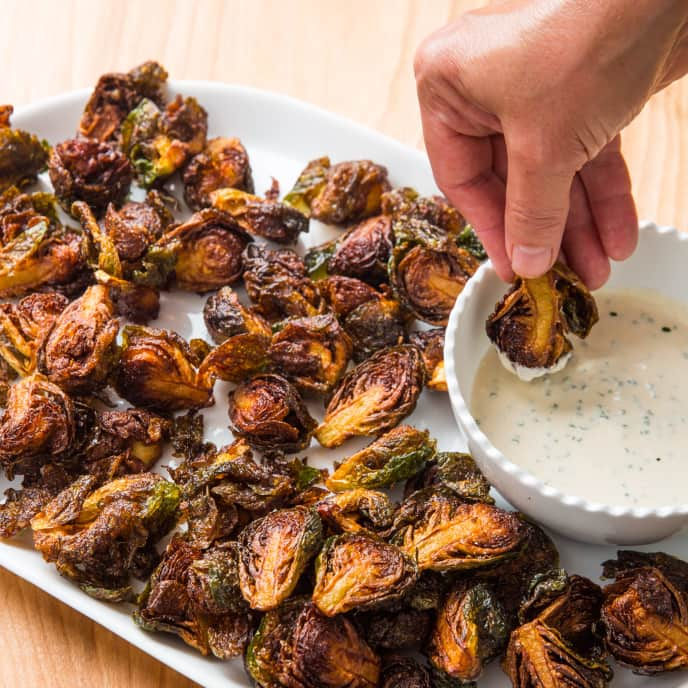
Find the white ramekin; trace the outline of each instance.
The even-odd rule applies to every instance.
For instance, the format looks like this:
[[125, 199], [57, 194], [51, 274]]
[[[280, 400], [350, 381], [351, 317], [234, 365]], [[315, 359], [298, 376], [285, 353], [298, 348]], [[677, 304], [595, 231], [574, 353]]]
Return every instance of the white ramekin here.
[[[478, 366], [489, 345], [485, 332], [485, 321], [507, 288], [487, 261], [469, 282], [455, 304], [447, 326], [444, 356], [450, 398], [455, 418], [466, 437], [469, 449], [488, 479], [506, 500], [514, 506], [539, 522], [566, 536], [588, 543], [633, 545], [654, 542], [673, 534], [688, 522], [688, 489], [684, 505], [653, 508], [626, 507], [588, 501], [584, 495], [568, 495], [548, 485], [521, 468], [493, 446], [470, 414], [467, 403]], [[651, 288], [682, 302], [688, 302], [688, 234], [682, 235], [676, 229], [645, 222], [641, 227], [638, 250], [628, 261], [613, 264], [609, 286], [613, 288]]]

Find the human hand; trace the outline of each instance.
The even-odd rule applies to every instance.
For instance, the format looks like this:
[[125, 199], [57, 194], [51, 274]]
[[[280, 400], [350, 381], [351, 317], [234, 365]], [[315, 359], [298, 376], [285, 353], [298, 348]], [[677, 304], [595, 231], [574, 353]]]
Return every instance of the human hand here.
[[620, 149], [619, 133], [638, 113], [653, 94], [688, 71], [688, 3], [681, 0], [509, 0], [469, 13], [427, 38], [416, 53], [415, 68], [426, 147], [438, 186], [475, 228], [501, 278], [511, 280], [514, 272], [529, 278], [545, 273], [562, 251], [568, 263], [592, 289], [600, 287], [609, 276], [609, 259], [622, 260], [633, 254], [637, 241], [637, 218], [629, 174]]

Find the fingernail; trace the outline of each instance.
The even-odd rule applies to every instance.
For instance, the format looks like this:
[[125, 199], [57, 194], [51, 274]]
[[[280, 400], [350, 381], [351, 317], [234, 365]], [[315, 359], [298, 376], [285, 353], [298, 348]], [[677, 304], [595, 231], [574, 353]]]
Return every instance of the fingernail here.
[[512, 252], [512, 268], [517, 275], [528, 278], [541, 276], [550, 268], [553, 261], [553, 251], [549, 248], [520, 245], [514, 245]]

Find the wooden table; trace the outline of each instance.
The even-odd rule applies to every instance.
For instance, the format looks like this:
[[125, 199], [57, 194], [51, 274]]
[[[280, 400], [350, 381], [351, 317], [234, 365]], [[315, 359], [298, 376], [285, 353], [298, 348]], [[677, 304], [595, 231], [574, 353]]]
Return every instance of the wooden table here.
[[[412, 71], [413, 51], [424, 35], [481, 2], [473, 0], [329, 0], [164, 1], [112, 0], [58, 1], [3, 0], [0, 24], [0, 101], [19, 105], [94, 83], [102, 72], [127, 69], [151, 57], [163, 62], [173, 78], [208, 79], [245, 84], [281, 92], [309, 101], [386, 133], [410, 145], [423, 146]], [[195, 685], [110, 633], [22, 580], [0, 569], [2, 686], [41, 686], [79, 688], [135, 686], [139, 688], [184, 687]], [[688, 79], [657, 96], [626, 132], [623, 145], [631, 168], [640, 216], [688, 229]]]

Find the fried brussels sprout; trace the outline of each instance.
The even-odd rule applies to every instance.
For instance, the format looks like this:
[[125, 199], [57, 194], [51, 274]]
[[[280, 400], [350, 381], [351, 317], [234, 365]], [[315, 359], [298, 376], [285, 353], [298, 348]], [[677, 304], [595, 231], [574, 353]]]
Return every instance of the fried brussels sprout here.
[[435, 329], [413, 332], [410, 336], [410, 342], [419, 348], [421, 351], [426, 370], [427, 378], [426, 386], [431, 389], [447, 392], [447, 384], [444, 363], [444, 354], [445, 332], [444, 328], [435, 328]]
[[216, 344], [221, 344], [228, 339], [238, 335], [250, 333], [261, 334], [271, 337], [272, 333], [270, 327], [265, 320], [251, 309], [243, 306], [234, 291], [229, 287], [224, 287], [208, 297], [204, 306], [203, 313], [204, 321], [209, 334]]
[[520, 518], [515, 514], [483, 502], [469, 503], [463, 501], [447, 490], [429, 488], [415, 493], [405, 500], [396, 516], [394, 541], [407, 554], [416, 558], [420, 570], [458, 571], [488, 566], [516, 555], [525, 544], [526, 528]]
[[180, 497], [180, 489], [157, 474], [142, 473], [117, 479], [93, 491], [95, 478], [83, 476], [61, 493], [31, 520], [35, 547], [46, 561], [55, 563], [58, 572], [76, 583], [90, 595], [111, 601], [131, 598], [130, 574], [134, 572], [139, 555], [145, 554], [174, 525], [175, 513]]
[[436, 672], [466, 682], [475, 680], [480, 676], [486, 663], [498, 656], [507, 642], [509, 631], [501, 605], [490, 589], [485, 584], [460, 581], [451, 591], [439, 611], [430, 642], [428, 656]]
[[469, 251], [477, 260], [482, 262], [488, 258], [488, 256], [481, 241], [477, 236], [475, 230], [471, 225], [467, 225], [460, 233], [458, 241], [459, 245]]
[[13, 111], [13, 107], [9, 105], [0, 106], [0, 195], [13, 186], [20, 188], [37, 180], [37, 174], [44, 170], [48, 160], [49, 148], [47, 143], [41, 141], [35, 136], [23, 130], [15, 129], [10, 126], [10, 117]]
[[362, 611], [401, 599], [417, 580], [418, 570], [414, 558], [404, 553], [397, 547], [363, 533], [347, 533], [328, 538], [316, 560], [316, 579], [312, 599], [320, 611], [329, 617], [353, 610]]
[[381, 201], [382, 213], [395, 219], [416, 220], [427, 222], [449, 233], [457, 234], [465, 228], [465, 221], [458, 211], [444, 197], [435, 195], [429, 197], [421, 196], [413, 189], [409, 187], [400, 187], [383, 194]]
[[302, 392], [328, 393], [332, 390], [344, 373], [352, 353], [352, 342], [333, 314], [325, 314], [317, 316], [291, 319], [284, 322], [278, 332], [273, 336], [268, 353], [273, 366]]
[[189, 500], [201, 494], [209, 491], [215, 500], [220, 502], [223, 507], [230, 505], [239, 507], [254, 517], [260, 517], [273, 510], [287, 505], [299, 490], [307, 485], [298, 479], [302, 466], [301, 462], [283, 465], [276, 462], [258, 464], [253, 458], [248, 443], [242, 439], [218, 451], [204, 451], [194, 458], [188, 459], [177, 468], [170, 470], [172, 477], [182, 488], [185, 499]]
[[525, 545], [515, 557], [500, 562], [495, 566], [477, 571], [474, 575], [476, 579], [486, 582], [496, 594], [504, 610], [510, 630], [518, 626], [518, 616], [521, 606], [529, 591], [531, 581], [537, 576], [543, 576], [558, 568], [559, 562], [558, 550], [551, 539], [538, 525], [527, 521], [522, 515], [520, 517], [526, 530]]
[[256, 685], [262, 688], [276, 688], [292, 686], [307, 688], [375, 688], [379, 685], [380, 669], [380, 660], [360, 636], [351, 621], [343, 617], [329, 618], [321, 614], [315, 606], [297, 598], [290, 600], [278, 609], [267, 613], [252, 640], [246, 653], [246, 669]]
[[101, 76], [83, 112], [79, 126], [79, 134], [84, 137], [101, 141], [119, 141], [121, 125], [131, 110], [135, 108], [143, 98], [149, 98], [159, 105], [164, 103], [164, 90], [168, 75], [164, 68], [156, 62], [148, 61], [126, 73], [109, 73]]
[[174, 271], [178, 286], [184, 289], [201, 293], [214, 290], [237, 281], [241, 278], [243, 267], [242, 253], [252, 239], [227, 213], [213, 209], [205, 209], [193, 215], [189, 220], [167, 232], [160, 240], [159, 245], [170, 248], [176, 258]]
[[433, 613], [429, 610], [419, 610], [411, 608], [404, 608], [400, 610], [379, 610], [357, 615], [357, 619], [368, 643], [374, 650], [379, 651], [417, 650], [425, 646], [433, 626]]
[[284, 378], [275, 374], [261, 374], [237, 387], [230, 395], [229, 404], [229, 415], [231, 428], [236, 435], [244, 438], [253, 446], [269, 449], [279, 449], [286, 452], [296, 452], [307, 447], [317, 423], [309, 414], [297, 390]]
[[327, 495], [317, 502], [315, 507], [322, 520], [335, 532], [369, 532], [373, 533], [387, 529], [392, 525], [394, 514], [394, 507], [388, 496], [384, 493], [372, 490], [358, 488]]
[[239, 592], [236, 549], [230, 546], [203, 551], [176, 535], [167, 547], [162, 560], [154, 572], [146, 588], [138, 600], [139, 608], [134, 614], [135, 623], [147, 631], [161, 631], [175, 634], [206, 657], [211, 654], [220, 659], [241, 655], [248, 643], [251, 630], [251, 621]]
[[284, 200], [305, 215], [329, 224], [340, 225], [364, 219], [379, 212], [382, 194], [390, 188], [386, 168], [367, 160], [343, 162], [332, 166], [327, 156], [310, 162], [302, 172], [291, 190]]
[[214, 207], [229, 213], [245, 231], [265, 238], [280, 244], [295, 244], [301, 233], [308, 232], [309, 227], [308, 218], [289, 205], [273, 200], [267, 200], [237, 189], [221, 189], [211, 194], [212, 203]]
[[377, 285], [387, 281], [387, 263], [394, 243], [390, 216], [380, 215], [363, 221], [350, 229], [340, 238], [309, 250], [305, 258], [311, 277], [316, 279], [333, 275], [341, 275], [356, 278]]
[[398, 301], [389, 297], [388, 292], [379, 292], [358, 279], [340, 276], [333, 276], [318, 282], [318, 287], [330, 307], [336, 314], [353, 343], [353, 357], [356, 362], [361, 362], [380, 349], [401, 344], [406, 340], [408, 319], [408, 314]]
[[456, 236], [425, 221], [405, 218], [394, 222], [395, 247], [389, 262], [389, 278], [396, 297], [419, 319], [429, 324], [445, 326], [454, 303], [468, 280], [479, 267], [479, 263], [471, 253], [457, 244]]
[[616, 559], [603, 563], [605, 578], [614, 578], [615, 582], [605, 587], [602, 609], [602, 623], [606, 648], [619, 663], [632, 669], [636, 673], [650, 675], [688, 668], [688, 564], [664, 553], [645, 553], [629, 551], [619, 551]]
[[239, 576], [241, 592], [251, 608], [263, 611], [273, 610], [291, 595], [307, 565], [319, 550], [322, 544], [322, 524], [316, 512], [304, 506], [275, 511], [249, 524], [239, 535]]
[[415, 346], [401, 345], [379, 351], [348, 373], [337, 386], [326, 408], [325, 418], [315, 432], [315, 437], [321, 445], [328, 448], [338, 446], [352, 436], [381, 435], [392, 428], [413, 411], [425, 381], [425, 372], [420, 353]]
[[148, 471], [162, 454], [163, 444], [171, 435], [172, 422], [161, 416], [142, 409], [130, 408], [130, 409], [111, 411], [98, 411], [92, 431], [82, 452], [89, 473], [94, 475], [94, 467], [98, 462], [116, 457], [115, 465], [108, 466], [108, 470], [114, 469], [114, 474], [110, 478], [124, 474]]
[[326, 481], [326, 486], [335, 492], [356, 488], [375, 488], [386, 487], [409, 478], [422, 470], [435, 453], [436, 442], [430, 438], [428, 431], [421, 431], [407, 425], [401, 425], [389, 431], [362, 450], [345, 459]]
[[118, 394], [135, 406], [161, 411], [171, 411], [206, 407], [213, 403], [212, 390], [204, 386], [198, 375], [195, 357], [187, 342], [172, 331], [130, 325], [122, 329], [122, 345], [114, 375], [113, 384]]
[[596, 658], [586, 658], [576, 653], [565, 641], [558, 632], [537, 619], [520, 627], [512, 632], [503, 666], [511, 681], [514, 688], [556, 688], [569, 685], [584, 688], [606, 688], [612, 677], [612, 671], [604, 661]]
[[191, 209], [199, 210], [212, 204], [211, 194], [220, 189], [232, 188], [244, 191], [250, 194], [254, 193], [254, 186], [249, 158], [246, 150], [238, 138], [217, 137], [207, 141], [205, 148], [191, 159], [183, 172], [184, 198]]
[[121, 127], [121, 147], [134, 167], [139, 183], [148, 188], [172, 175], [176, 171], [182, 168], [190, 157], [201, 152], [206, 145], [207, 125], [207, 113], [194, 98], [184, 98], [179, 95], [162, 110], [151, 99], [145, 98], [128, 114]]
[[117, 205], [123, 202], [128, 193], [133, 177], [133, 170], [128, 160], [114, 145], [91, 139], [72, 139], [63, 142], [54, 147], [51, 153], [48, 166], [50, 179], [58, 199], [67, 212], [71, 211], [72, 204], [76, 201], [84, 201], [97, 213], [104, 211], [110, 203]]
[[16, 304], [10, 303], [0, 304], [0, 355], [15, 373], [25, 376], [30, 374], [36, 370], [38, 355], [57, 318], [69, 302], [64, 296], [56, 293], [36, 293], [25, 297]]
[[536, 577], [531, 587], [530, 596], [521, 610], [520, 616], [523, 624], [512, 632], [503, 666], [515, 687], [575, 685], [587, 688], [604, 688], [612, 678], [612, 671], [603, 659], [604, 654], [595, 631], [595, 625], [599, 619], [602, 594], [600, 588], [589, 580], [578, 576], [568, 576], [562, 571], [553, 571], [548, 574]]
[[561, 263], [557, 263], [546, 275], [535, 279], [524, 279], [517, 277], [511, 289], [497, 305], [487, 321], [486, 328], [488, 336], [495, 346], [504, 365], [524, 379], [528, 379], [561, 369], [566, 363], [572, 350], [572, 344], [565, 334], [572, 333], [581, 338], [587, 337], [598, 318], [597, 306], [593, 297], [575, 273]]
[[433, 688], [430, 679], [427, 669], [410, 657], [399, 655], [386, 658], [384, 666], [382, 670], [380, 688]]
[[105, 231], [113, 243], [119, 257], [124, 265], [133, 267], [144, 256], [148, 249], [163, 233], [172, 222], [173, 216], [166, 206], [158, 191], [150, 191], [145, 202], [130, 201], [117, 210], [112, 204], [108, 206], [104, 219], [104, 227]]
[[70, 284], [79, 287], [79, 281], [86, 271], [86, 245], [82, 233], [61, 225], [57, 221], [54, 199], [53, 195], [41, 193], [29, 195], [20, 193], [14, 187], [0, 197], [0, 227], [2, 231], [0, 251], [0, 298], [24, 295], [32, 291], [49, 288], [70, 291]]
[[116, 353], [116, 339], [120, 325], [114, 317], [114, 308], [106, 288], [101, 285], [93, 285], [87, 289], [83, 296], [69, 304], [57, 319], [40, 355], [39, 368], [51, 381], [71, 393], [84, 394], [92, 392], [104, 384], [115, 361]]
[[269, 365], [268, 349], [270, 344], [270, 337], [260, 332], [234, 335], [210, 351], [199, 367], [199, 379], [203, 385], [211, 389], [216, 379], [238, 383], [248, 379], [264, 371]]
[[72, 400], [60, 389], [37, 373], [18, 382], [10, 387], [5, 410], [0, 418], [0, 464], [10, 478], [17, 472], [22, 473], [37, 461], [40, 464], [63, 456], [73, 448], [77, 430], [75, 409]]
[[250, 244], [244, 254], [244, 278], [247, 292], [260, 314], [272, 321], [290, 317], [305, 317], [321, 314], [325, 309], [325, 304], [315, 284], [307, 277], [305, 265], [299, 256], [289, 249], [269, 250], [264, 245]]
[[445, 488], [450, 490], [465, 501], [478, 501], [493, 504], [494, 500], [490, 496], [491, 486], [476, 464], [470, 454], [455, 452], [439, 452], [429, 459], [424, 470], [407, 481], [404, 490], [404, 496], [407, 497], [417, 490], [429, 487]]

